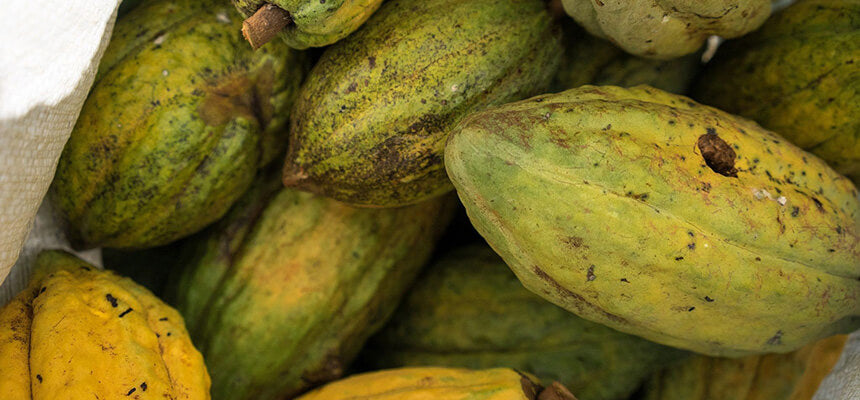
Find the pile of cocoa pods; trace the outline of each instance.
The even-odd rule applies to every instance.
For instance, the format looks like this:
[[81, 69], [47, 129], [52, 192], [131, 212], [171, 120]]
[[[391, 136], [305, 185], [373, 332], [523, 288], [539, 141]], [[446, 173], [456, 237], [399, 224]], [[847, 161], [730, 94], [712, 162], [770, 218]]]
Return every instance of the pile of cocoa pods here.
[[105, 271], [60, 250], [41, 253], [30, 286], [0, 310], [0, 397], [5, 399], [342, 400], [809, 400], [840, 357], [848, 333], [860, 329], [860, 8], [859, 0], [801, 0], [777, 7], [767, 0], [231, 0], [126, 0], [92, 88], [60, 160], [50, 193], [76, 249], [103, 248]]

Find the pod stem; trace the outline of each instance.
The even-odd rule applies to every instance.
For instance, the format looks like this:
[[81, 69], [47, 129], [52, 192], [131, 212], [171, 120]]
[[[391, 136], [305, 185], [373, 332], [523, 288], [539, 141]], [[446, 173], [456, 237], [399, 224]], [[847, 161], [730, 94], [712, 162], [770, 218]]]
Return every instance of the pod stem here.
[[577, 400], [575, 396], [564, 386], [558, 382], [553, 382], [550, 386], [543, 390], [539, 395], [537, 400]]
[[281, 31], [293, 21], [288, 11], [270, 3], [266, 3], [250, 17], [244, 20], [242, 30], [243, 35], [250, 44], [254, 50], [258, 49], [266, 43], [270, 41]]

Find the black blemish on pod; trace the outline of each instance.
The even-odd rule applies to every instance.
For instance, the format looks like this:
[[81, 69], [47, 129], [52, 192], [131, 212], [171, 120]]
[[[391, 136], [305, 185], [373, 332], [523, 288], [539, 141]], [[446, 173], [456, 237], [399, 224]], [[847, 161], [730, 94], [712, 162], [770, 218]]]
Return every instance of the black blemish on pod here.
[[112, 307], [116, 308], [118, 306], [117, 299], [110, 294], [106, 294], [105, 299], [110, 303]]
[[712, 302], [715, 300], [709, 297], [710, 296], [705, 296], [704, 299], [705, 300], [708, 302]]
[[132, 388], [127, 392], [126, 396], [129, 396], [136, 391], [136, 388]]
[[167, 317], [163, 317], [158, 320], [160, 321], [167, 321], [168, 319]]
[[121, 318], [128, 314], [129, 313], [133, 311], [133, 309], [132, 308], [128, 308], [119, 315], [119, 318]]
[[592, 265], [588, 268], [587, 273], [587, 281], [592, 281], [596, 279], [596, 275], [594, 273], [595, 265]]
[[37, 374], [36, 377], [40, 384], [41, 382], [42, 384], [43, 379], [41, 375], [39, 374]]
[[147, 390], [147, 386], [146, 382], [142, 382], [140, 386], [140, 387], [142, 391], [146, 391]]

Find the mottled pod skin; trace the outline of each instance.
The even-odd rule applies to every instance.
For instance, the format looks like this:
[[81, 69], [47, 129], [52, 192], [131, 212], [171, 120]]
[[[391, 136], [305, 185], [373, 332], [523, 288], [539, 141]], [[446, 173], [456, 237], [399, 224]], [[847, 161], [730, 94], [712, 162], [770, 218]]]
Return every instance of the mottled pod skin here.
[[311, 72], [294, 108], [290, 144], [284, 174], [285, 184], [360, 206], [393, 207], [416, 203], [451, 191], [451, 186], [445, 174], [442, 157], [448, 130], [468, 113], [487, 106], [520, 99], [542, 92], [548, 85], [557, 67], [561, 52], [559, 37], [542, 2], [537, 0], [437, 0], [417, 1], [393, 0], [381, 7], [364, 28], [327, 50]]
[[186, 318], [193, 337], [204, 355], [213, 379], [212, 398], [228, 400], [261, 400], [290, 398], [309, 388], [340, 377], [368, 337], [382, 326], [431, 253], [453, 210], [454, 198], [447, 197], [400, 209], [357, 209], [320, 196], [280, 187], [278, 170], [270, 178], [262, 180], [232, 209], [228, 216], [191, 242], [185, 271], [177, 281], [176, 304]]
[[792, 353], [762, 355], [733, 359], [698, 356], [671, 367], [652, 377], [646, 387], [643, 400], [811, 400], [819, 385], [837, 362], [844, 347], [847, 336], [837, 335], [808, 345]]
[[427, 270], [419, 279], [386, 327], [370, 342], [365, 351], [368, 364], [379, 369], [406, 366], [444, 366], [476, 369], [508, 367], [531, 373], [545, 380], [561, 382], [573, 391], [580, 400], [625, 400], [651, 374], [669, 362], [681, 358], [688, 353], [663, 346], [581, 319], [526, 290], [502, 260], [489, 247], [476, 245], [453, 251]]
[[445, 154], [447, 170], [474, 225], [531, 291], [585, 318], [653, 341], [716, 356], [734, 356], [766, 352], [789, 352], [820, 338], [860, 327], [860, 207], [856, 188], [822, 161], [749, 121], [646, 86], [631, 88], [585, 86], [557, 94], [538, 97], [473, 114], [452, 132]]
[[342, 39], [358, 29], [380, 6], [383, 0], [273, 0], [269, 1], [259, 0], [231, 0], [235, 6], [244, 17], [249, 17], [266, 4], [273, 4], [288, 12], [292, 21], [282, 32], [281, 36], [290, 47], [297, 49], [326, 46]]
[[720, 47], [715, 57], [697, 83], [693, 95], [701, 102], [754, 119], [765, 127], [779, 133], [795, 144], [821, 157], [839, 172], [860, 184], [860, 67], [860, 0], [803, 0], [778, 13], [758, 31], [738, 41], [729, 41]]
[[0, 311], [0, 392], [5, 400], [170, 399], [179, 400], [209, 400], [210, 380], [201, 355], [194, 347], [178, 312], [129, 279], [98, 269], [67, 253], [59, 251], [47, 251], [38, 256], [34, 275], [29, 286]]
[[141, 3], [118, 22], [92, 89], [59, 162], [54, 182], [54, 201], [70, 221], [80, 246], [131, 248], [151, 247], [164, 244], [199, 230], [220, 217], [249, 186], [258, 168], [278, 156], [285, 147], [288, 115], [306, 67], [304, 57], [281, 43], [253, 53], [240, 35], [241, 20], [231, 8], [206, 1], [153, 1]]
[[562, 0], [566, 12], [593, 35], [607, 38], [629, 53], [647, 58], [666, 59], [674, 58], [696, 52], [710, 35], [716, 35], [726, 38], [734, 38], [750, 32], [759, 27], [771, 13], [771, 0]]
[[474, 371], [465, 369], [428, 367], [430, 368], [406, 368], [386, 370], [356, 375], [327, 385], [298, 398], [297, 400], [345, 400], [352, 399], [381, 400], [423, 400], [427, 399], [442, 400], [536, 400], [540, 390], [536, 378], [507, 368], [500, 368]]
[[607, 41], [590, 35], [571, 22], [564, 25], [564, 56], [552, 85], [552, 91], [557, 92], [578, 87], [586, 84], [628, 87], [639, 85], [648, 85], [666, 91], [678, 94], [685, 94], [700, 68], [700, 55], [697, 53], [669, 60], [654, 60], [631, 55]]

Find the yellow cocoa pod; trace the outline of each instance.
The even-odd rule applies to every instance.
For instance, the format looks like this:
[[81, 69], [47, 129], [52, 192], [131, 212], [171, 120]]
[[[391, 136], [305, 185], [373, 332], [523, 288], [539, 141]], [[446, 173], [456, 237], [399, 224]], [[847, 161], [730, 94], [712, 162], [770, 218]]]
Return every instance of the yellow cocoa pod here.
[[847, 335], [837, 335], [808, 345], [795, 352], [784, 354], [772, 354], [746, 357], [737, 359], [697, 356], [664, 370], [652, 377], [646, 387], [646, 394], [644, 400], [811, 400], [821, 382], [837, 362], [847, 339]]
[[101, 271], [65, 252], [49, 251], [39, 255], [35, 274], [29, 286], [0, 311], [0, 397], [10, 400], [159, 399], [184, 400], [209, 399], [210, 379], [200, 354], [194, 347], [179, 314], [136, 283], [107, 271]]
[[345, 400], [349, 399], [378, 400], [533, 400], [539, 399], [544, 400], [575, 400], [574, 396], [562, 386], [556, 383], [546, 390], [542, 390], [536, 377], [506, 368], [501, 368], [482, 370], [430, 367], [419, 367], [386, 370], [356, 375], [327, 385], [298, 398], [298, 400]]

